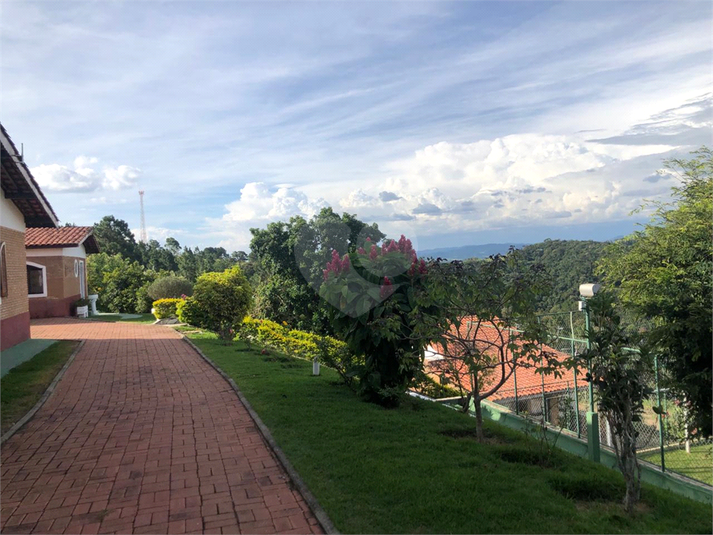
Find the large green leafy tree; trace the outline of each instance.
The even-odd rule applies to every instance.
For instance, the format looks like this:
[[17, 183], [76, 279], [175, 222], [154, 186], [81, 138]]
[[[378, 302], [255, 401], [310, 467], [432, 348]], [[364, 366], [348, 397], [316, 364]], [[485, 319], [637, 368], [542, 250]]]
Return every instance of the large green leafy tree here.
[[334, 249], [340, 254], [355, 250], [369, 237], [374, 244], [383, 239], [384, 234], [380, 232], [376, 224], [369, 225], [346, 213], [340, 216], [330, 208], [325, 208], [309, 221], [301, 217], [293, 217], [287, 222], [269, 223], [265, 229], [250, 229], [253, 236], [251, 243], [252, 280], [256, 289], [255, 302], [255, 312], [258, 316], [280, 322], [284, 321], [296, 328], [326, 334], [333, 334], [328, 317], [328, 309], [317, 293], [322, 281], [322, 272]]
[[111, 312], [132, 313], [144, 313], [150, 310], [152, 301], [147, 292], [148, 287], [157, 277], [159, 273], [146, 269], [138, 262], [125, 258], [118, 254], [110, 255], [103, 253], [88, 256], [88, 279], [90, 291], [97, 293], [99, 297], [98, 306], [100, 310]]
[[162, 247], [158, 241], [151, 239], [148, 243], [140, 242], [137, 245], [137, 250], [140, 255], [142, 264], [149, 269], [157, 271], [163, 270], [166, 271], [176, 271], [178, 267], [174, 256], [171, 251], [167, 248]]
[[611, 245], [599, 267], [607, 283], [618, 288], [619, 297], [624, 304], [640, 316], [651, 320], [653, 326], [649, 332], [650, 340], [660, 353], [669, 387], [680, 396], [687, 408], [696, 432], [710, 437], [712, 420], [711, 365], [713, 349], [712, 342], [713, 246], [713, 154], [710, 149], [702, 148], [694, 153], [691, 159], [666, 161], [666, 169], [678, 178], [679, 184], [673, 188], [671, 202], [649, 202], [645, 206], [653, 209], [652, 220], [639, 231]]
[[100, 251], [104, 252], [110, 255], [120, 254], [123, 257], [135, 261], [142, 261], [141, 254], [138, 248], [135, 238], [126, 221], [118, 219], [111, 215], [102, 218], [100, 222], [95, 224], [93, 232]]

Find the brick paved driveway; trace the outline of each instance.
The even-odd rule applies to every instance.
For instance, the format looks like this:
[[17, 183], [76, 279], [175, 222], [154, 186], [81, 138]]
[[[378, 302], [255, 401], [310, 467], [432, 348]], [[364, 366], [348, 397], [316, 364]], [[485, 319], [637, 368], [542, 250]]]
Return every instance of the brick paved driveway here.
[[63, 377], [53, 395], [29, 423], [2, 447], [0, 528], [6, 533], [321, 533], [316, 520], [299, 493], [291, 489], [287, 479], [256, 428], [255, 424], [228, 384], [168, 327], [55, 319], [32, 322], [33, 338], [86, 339], [85, 345]]

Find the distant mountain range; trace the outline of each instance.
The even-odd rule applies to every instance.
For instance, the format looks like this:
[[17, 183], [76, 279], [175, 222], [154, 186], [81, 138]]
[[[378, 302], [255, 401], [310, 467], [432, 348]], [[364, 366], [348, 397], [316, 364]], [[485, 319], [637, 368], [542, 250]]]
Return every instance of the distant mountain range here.
[[497, 244], [492, 244], [470, 245], [455, 247], [451, 247], [421, 250], [417, 252], [423, 257], [444, 258], [450, 260], [465, 260], [471, 258], [486, 258], [491, 255], [507, 253], [510, 247], [521, 248], [527, 244], [518, 243], [508, 244], [501, 243]]

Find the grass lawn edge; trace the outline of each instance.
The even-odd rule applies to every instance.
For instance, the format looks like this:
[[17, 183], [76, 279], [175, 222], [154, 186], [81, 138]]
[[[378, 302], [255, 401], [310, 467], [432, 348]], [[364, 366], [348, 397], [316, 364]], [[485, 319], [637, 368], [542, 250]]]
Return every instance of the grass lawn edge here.
[[339, 534], [339, 532], [320, 503], [309, 489], [306, 484], [277, 443], [269, 430], [252, 406], [242, 393], [233, 379], [206, 355], [187, 337], [181, 333], [182, 339], [198, 353], [201, 358], [220, 374], [223, 379], [229, 384], [254, 421], [260, 433], [283, 467], [290, 479], [312, 511], [320, 525], [326, 534]]
[[[663, 489], [647, 485], [647, 498], [642, 502], [640, 510], [631, 517], [622, 515], [620, 510], [621, 506], [618, 499], [614, 500], [608, 497], [599, 498], [593, 494], [591, 498], [585, 496], [589, 486], [585, 485], [582, 489], [584, 493], [582, 498], [575, 494], [569, 497], [569, 483], [580, 485], [578, 471], [587, 468], [580, 457], [563, 452], [562, 454], [572, 458], [572, 469], [568, 468], [563, 470], [559, 468], [551, 473], [558, 487], [562, 487], [566, 492], [561, 491], [553, 486], [544, 485], [543, 490], [546, 496], [552, 495], [558, 499], [546, 500], [536, 507], [532, 508], [534, 513], [540, 515], [540, 520], [550, 521], [549, 510], [562, 509], [555, 511], [558, 515], [555, 519], [560, 519], [563, 511], [577, 518], [583, 513], [587, 521], [592, 523], [583, 524], [582, 518], [570, 525], [566, 522], [556, 522], [550, 527], [554, 531], [538, 530], [532, 532], [561, 532], [565, 533], [580, 532], [680, 532], [681, 526], [687, 524], [688, 516], [678, 519], [684, 509], [691, 519], [697, 521], [686, 532], [698, 532], [705, 533], [710, 531], [710, 506], [692, 501], [676, 495], [671, 496]], [[280, 409], [274, 410], [266, 411], [264, 422], [269, 422], [271, 433], [280, 439], [280, 444], [284, 443], [284, 451], [289, 453], [291, 458], [295, 455], [294, 466], [298, 467], [301, 473], [305, 469], [304, 478], [310, 486], [315, 485], [314, 494], [324, 501], [324, 505], [330, 516], [334, 515], [335, 522], [344, 533], [378, 532], [389, 533], [421, 533], [424, 526], [429, 526], [431, 512], [428, 504], [437, 503], [431, 501], [432, 489], [425, 492], [416, 492], [413, 496], [421, 497], [422, 501], [414, 501], [415, 504], [426, 504], [426, 508], [422, 506], [412, 508], [415, 515], [420, 517], [413, 526], [414, 519], [407, 521], [408, 529], [400, 531], [400, 524], [395, 525], [388, 513], [391, 501], [384, 505], [381, 501], [375, 506], [369, 502], [370, 496], [366, 496], [366, 505], [361, 505], [354, 510], [341, 499], [339, 492], [334, 493], [333, 483], [334, 479], [342, 477], [349, 482], [350, 499], [364, 498], [363, 493], [370, 495], [371, 491], [365, 491], [362, 486], [352, 484], [361, 479], [352, 479], [352, 470], [341, 471], [339, 467], [354, 460], [352, 455], [341, 455], [337, 453], [336, 458], [340, 462], [333, 466], [335, 457], [331, 457], [332, 450], [322, 450], [318, 444], [317, 451], [322, 457], [331, 473], [325, 476], [322, 460], [318, 461], [321, 468], [314, 469], [314, 464], [310, 467], [310, 462], [315, 463], [310, 458], [313, 454], [302, 451], [299, 446], [295, 448], [295, 434], [285, 433], [284, 424], [293, 425], [292, 415], [289, 422], [283, 421]], [[264, 357], [259, 355], [271, 355], [273, 351], [256, 348], [231, 348], [232, 344], [221, 343], [209, 332], [195, 329], [187, 334], [191, 345], [198, 347], [198, 351], [204, 355], [211, 355], [207, 360], [223, 376], [242, 386], [237, 388], [246, 388], [245, 393], [239, 391], [245, 398], [250, 399], [254, 406], [262, 414], [263, 409], [267, 410], [263, 403], [265, 395], [280, 396], [278, 389], [283, 386], [279, 381], [269, 384], [269, 380], [262, 378], [268, 376], [273, 377], [275, 372], [284, 372], [283, 381], [292, 381], [297, 377], [292, 369], [296, 367], [301, 369], [297, 373], [311, 374], [312, 369], [311, 362], [278, 352], [274, 358]], [[484, 469], [483, 476], [479, 476], [479, 480], [486, 481], [489, 473], [501, 475], [506, 472], [513, 472], [509, 475], [520, 477], [521, 468], [516, 464], [502, 461], [497, 455], [495, 460], [491, 459], [493, 453], [499, 453], [494, 450], [484, 456], [479, 452], [474, 451], [474, 447], [468, 446], [469, 441], [462, 441], [467, 450], [467, 458], [458, 450], [463, 451], [463, 446], [458, 447], [455, 458], [461, 461], [467, 461], [465, 465], [451, 463], [453, 470], [446, 470], [439, 477], [447, 482], [455, 476], [461, 481], [461, 468], [469, 468], [472, 464], [472, 459], [477, 459], [478, 468]], [[335, 404], [333, 414], [339, 415], [335, 422], [349, 422], [353, 421], [351, 408], [346, 407], [340, 400], [354, 397], [340, 394], [332, 395], [336, 390], [329, 388], [327, 397], [317, 395], [316, 398], [310, 393], [308, 397], [292, 398], [301, 402], [317, 400], [322, 403]], [[606, 493], [618, 484], [614, 479], [622, 479], [616, 477], [617, 471], [604, 466], [594, 465], [589, 469], [584, 470], [588, 477], [594, 478], [590, 481], [597, 484], [597, 490]], [[395, 489], [403, 494], [404, 491], [413, 493], [412, 485], [403, 479], [399, 479], [402, 468], [399, 461], [393, 464], [396, 468], [391, 468], [391, 464], [385, 467], [384, 471], [389, 479], [383, 479], [396, 484]], [[424, 446], [441, 448], [441, 443], [437, 441], [429, 442], [428, 436], [423, 437], [419, 435], [417, 440], [410, 440], [405, 451], [410, 455], [422, 451]], [[400, 413], [398, 422], [405, 422], [403, 428], [400, 423], [393, 428], [408, 430], [409, 426], [420, 425], [418, 412], [405, 411], [404, 415]], [[384, 419], [379, 415], [383, 412], [366, 403], [367, 418], [376, 417], [376, 425], [393, 424], [397, 421], [387, 415]], [[515, 439], [518, 445], [511, 447], [516, 449], [520, 447], [523, 439], [521, 434], [502, 426], [498, 426], [498, 433], [510, 439]], [[371, 524], [367, 522], [366, 526], [371, 526], [371, 532], [360, 519], [376, 515], [385, 515], [386, 519], [379, 522], [379, 530], [374, 531]], [[528, 529], [522, 529], [521, 520], [516, 513], [512, 522], [504, 522], [508, 524], [517, 525], [518, 529], [514, 531], [507, 531], [512, 528], [500, 526], [494, 532], [531, 532]], [[497, 526], [502, 515], [490, 515], [487, 507], [482, 510], [482, 517], [488, 522]], [[508, 492], [507, 496], [523, 494], [519, 485], [513, 486], [505, 484], [500, 486], [502, 490]], [[310, 416], [312, 422], [327, 415], [321, 410], [313, 414], [309, 411], [301, 411], [301, 417]], [[432, 456], [413, 457], [418, 462], [422, 457], [425, 461], [421, 463], [421, 469], [430, 469]], [[463, 514], [462, 505], [456, 500], [453, 505], [453, 514], [459, 523], [458, 515]], [[437, 523], [448, 529], [432, 532], [457, 533], [460, 528], [453, 531], [453, 527], [446, 521]], [[375, 433], [383, 439], [397, 437], [398, 433], [379, 433], [378, 427], [372, 429], [377, 429]], [[450, 429], [451, 423], [448, 418], [439, 417], [431, 422], [438, 422], [445, 425]], [[681, 512], [677, 507], [665, 505], [675, 496], [674, 502], [681, 500]], [[351, 432], [349, 423], [342, 426], [336, 425], [343, 431]], [[357, 451], [351, 445], [345, 450], [338, 449], [333, 451]], [[469, 502], [466, 506], [468, 515], [471, 515], [472, 506]], [[549, 484], [548, 478], [532, 478]], [[380, 487], [376, 489], [376, 494], [380, 496], [384, 493]], [[443, 485], [434, 489], [443, 495]], [[339, 380], [335, 378], [329, 384], [334, 387]], [[659, 526], [668, 525], [664, 530], [652, 526]], [[342, 446], [333, 440], [331, 446]], [[471, 525], [470, 530], [463, 533], [476, 532]], [[414, 462], [409, 460], [408, 472]], [[254, 356], [259, 357], [260, 361], [250, 359]], [[250, 367], [252, 362], [257, 362], [256, 367]], [[496, 508], [499, 512], [501, 505], [499, 501]], [[378, 462], [370, 465], [379, 468]], [[303, 366], [297, 366], [297, 361], [302, 362]], [[538, 497], [540, 491], [539, 486], [536, 490]], [[489, 486], [487, 492], [493, 494]], [[307, 391], [312, 392], [312, 388], [308, 387]], [[288, 398], [283, 393], [281, 398]], [[314, 426], [307, 426], [313, 431]], [[267, 405], [274, 407], [273, 402]], [[576, 508], [570, 511], [573, 504]], [[390, 410], [383, 414], [391, 414]], [[272, 430], [273, 423], [277, 427]], [[284, 364], [288, 361], [295, 361], [291, 363]], [[241, 380], [246, 380], [245, 386]], [[491, 467], [497, 467], [496, 472]], [[707, 507], [709, 513], [704, 513]], [[278, 387], [273, 391], [272, 386]], [[300, 383], [301, 388], [306, 385]], [[412, 413], [417, 416], [411, 418]], [[559, 500], [563, 496], [565, 501]], [[452, 451], [453, 447], [447, 445]], [[247, 369], [242, 365], [248, 365]], [[255, 378], [256, 383], [251, 382]], [[430, 417], [431, 409], [428, 409]], [[454, 427], [460, 427], [459, 423]], [[506, 436], [512, 433], [512, 437]], [[448, 497], [449, 503], [452, 498]], [[293, 408], [287, 411], [292, 412]], [[265, 370], [266, 375], [262, 375]], [[444, 411], [448, 413], [453, 411]]]
[[72, 352], [65, 363], [56, 375], [41, 397], [33, 407], [17, 422], [0, 437], [0, 445], [2, 445], [26, 424], [48, 400], [66, 371], [72, 363], [76, 356], [83, 347], [85, 342], [84, 340], [74, 340], [79, 342]]

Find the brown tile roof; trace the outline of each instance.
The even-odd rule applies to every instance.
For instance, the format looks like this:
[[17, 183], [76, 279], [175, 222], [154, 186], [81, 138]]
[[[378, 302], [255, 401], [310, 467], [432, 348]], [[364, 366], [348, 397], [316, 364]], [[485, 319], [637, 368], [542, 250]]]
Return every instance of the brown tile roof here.
[[[547, 393], [564, 391], [573, 386], [575, 372], [580, 386], [584, 384], [584, 370], [566, 371], [562, 377], [539, 373], [532, 362], [523, 359], [517, 367], [515, 375], [510, 375], [503, 385], [488, 399], [492, 401], [514, 397], [516, 382], [518, 395], [524, 397], [541, 393], [543, 389]], [[438, 382], [444, 375], [452, 383], [459, 383], [467, 392], [472, 388], [471, 379], [468, 367], [463, 360], [456, 358], [450, 358], [441, 360], [430, 360], [425, 363], [425, 372]], [[498, 360], [496, 347], [507, 347], [510, 343], [509, 331], [505, 328], [496, 328], [484, 320], [480, 325], [476, 344], [482, 352], [492, 354], [494, 361]], [[503, 377], [499, 367], [481, 377], [481, 390], [486, 390]], [[539, 349], [561, 362], [570, 356], [547, 345], [542, 344]], [[468, 330], [468, 317], [461, 321], [459, 333], [463, 339], [472, 339]], [[431, 345], [436, 354], [442, 354], [443, 350], [439, 343]], [[523, 342], [518, 339], [513, 342], [520, 347]], [[455, 325], [450, 329], [455, 332]], [[477, 323], [476, 318], [471, 319]]]
[[25, 244], [26, 248], [46, 248], [75, 247], [84, 244], [87, 253], [95, 253], [99, 251], [93, 235], [93, 227], [70, 227], [48, 228], [37, 227], [35, 228], [27, 228], [25, 235]]

